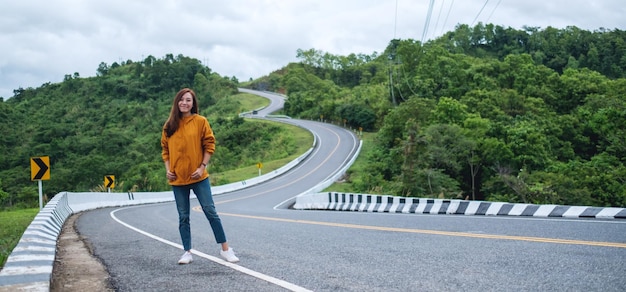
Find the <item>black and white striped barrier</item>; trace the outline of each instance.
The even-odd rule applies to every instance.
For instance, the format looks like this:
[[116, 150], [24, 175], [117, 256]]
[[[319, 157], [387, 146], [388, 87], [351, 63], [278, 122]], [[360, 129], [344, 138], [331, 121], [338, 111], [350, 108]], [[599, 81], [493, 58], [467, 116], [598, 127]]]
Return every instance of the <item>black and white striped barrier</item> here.
[[399, 213], [432, 214], [481, 215], [523, 216], [540, 217], [587, 218], [622, 219], [626, 219], [626, 208], [550, 205], [525, 204], [481, 201], [473, 201], [449, 199], [437, 199], [402, 197], [383, 195], [340, 193], [331, 192], [300, 195], [296, 199], [293, 209], [326, 210]]

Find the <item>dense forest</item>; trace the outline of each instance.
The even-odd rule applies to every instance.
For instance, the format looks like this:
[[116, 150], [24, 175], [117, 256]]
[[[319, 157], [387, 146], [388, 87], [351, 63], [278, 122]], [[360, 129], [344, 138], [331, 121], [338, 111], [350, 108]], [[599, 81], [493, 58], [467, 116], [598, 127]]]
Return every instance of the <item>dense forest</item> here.
[[522, 30], [479, 24], [474, 27], [463, 25], [435, 40], [424, 43], [412, 40], [392, 40], [382, 54], [338, 56], [316, 50], [298, 50], [299, 61], [254, 82], [254, 88], [274, 90], [289, 94], [284, 113], [295, 117], [328, 120], [376, 132], [373, 151], [366, 156], [367, 165], [362, 171], [349, 173], [354, 192], [533, 203], [605, 206], [626, 206], [626, 45], [626, 31], [602, 29], [592, 32], [570, 27], [564, 29], [527, 27]]
[[56, 84], [47, 83], [38, 88], [17, 89], [14, 96], [0, 103], [0, 201], [0, 209], [38, 206], [38, 185], [30, 180], [30, 157], [50, 156], [51, 178], [43, 183], [44, 194], [49, 198], [62, 191], [103, 191], [104, 175], [116, 175], [116, 191], [163, 191], [171, 189], [163, 178], [164, 166], [161, 157], [160, 139], [162, 126], [167, 118], [176, 92], [184, 87], [192, 87], [198, 95], [201, 114], [207, 116], [216, 135], [218, 148], [210, 163], [210, 172], [215, 173], [250, 165], [256, 162], [284, 158], [263, 156], [272, 154], [259, 150], [271, 145], [274, 153], [293, 154], [298, 147], [289, 141], [272, 139], [280, 127], [267, 123], [251, 123], [236, 115], [243, 109], [232, 97], [237, 93], [238, 80], [221, 76], [203, 65], [197, 59], [169, 54], [160, 59], [150, 56], [139, 62], [127, 61], [110, 65], [101, 62], [95, 77], [81, 78], [78, 74], [66, 75], [63, 82]]
[[38, 88], [17, 89], [14, 96], [0, 103], [0, 207], [36, 206], [36, 186], [29, 178], [29, 157], [50, 155], [55, 178], [45, 183], [48, 196], [63, 191], [85, 191], [101, 186], [103, 175], [115, 173], [126, 178], [122, 190], [159, 191], [168, 189], [162, 177], [159, 142], [160, 129], [167, 116], [175, 92], [186, 86], [194, 88], [200, 97], [201, 113], [210, 112], [212, 126], [220, 138], [222, 153], [211, 161], [212, 172], [239, 166], [249, 147], [255, 147], [274, 130], [271, 126], [257, 127], [231, 113], [237, 112], [237, 105], [229, 99], [238, 86], [287, 93], [284, 114], [299, 118], [324, 120], [375, 133], [371, 148], [363, 157], [368, 165], [361, 171], [347, 173], [354, 192], [515, 202], [626, 207], [626, 32], [619, 30], [584, 31], [572, 26], [564, 29], [527, 27], [521, 30], [480, 24], [473, 27], [461, 25], [437, 39], [423, 43], [413, 40], [392, 40], [382, 53], [337, 56], [313, 49], [296, 51], [300, 62], [290, 64], [257, 80], [242, 85], [234, 78], [222, 77], [191, 57], [167, 55], [160, 60], [151, 56], [143, 60], [99, 65], [96, 77], [82, 78], [77, 74], [67, 75], [62, 83], [47, 83]]

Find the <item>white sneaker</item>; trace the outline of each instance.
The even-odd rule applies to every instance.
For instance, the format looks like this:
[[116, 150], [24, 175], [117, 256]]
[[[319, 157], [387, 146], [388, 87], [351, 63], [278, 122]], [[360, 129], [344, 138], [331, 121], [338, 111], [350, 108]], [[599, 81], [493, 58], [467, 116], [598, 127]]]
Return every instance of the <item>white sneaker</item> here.
[[235, 256], [234, 252], [232, 248], [230, 248], [226, 251], [220, 250], [220, 254], [225, 260], [229, 262], [234, 263], [239, 261], [239, 258]]
[[188, 264], [192, 262], [193, 261], [192, 254], [190, 252], [186, 251], [181, 257], [178, 262], [178, 264]]

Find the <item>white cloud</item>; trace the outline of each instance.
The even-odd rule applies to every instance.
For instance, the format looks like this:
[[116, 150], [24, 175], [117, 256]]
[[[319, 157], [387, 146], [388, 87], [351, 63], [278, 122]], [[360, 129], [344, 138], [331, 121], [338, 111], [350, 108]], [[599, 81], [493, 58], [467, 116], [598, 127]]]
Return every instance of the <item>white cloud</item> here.
[[110, 63], [128, 60], [139, 61], [150, 55], [161, 58], [167, 54], [182, 54], [208, 63], [212, 70], [224, 76], [235, 76], [242, 81], [263, 76], [295, 60], [296, 49], [316, 49], [335, 54], [382, 52], [392, 38], [410, 38], [420, 40], [425, 32], [428, 39], [453, 29], [459, 23], [487, 22], [519, 29], [524, 25], [544, 28], [550, 26], [561, 28], [572, 25], [589, 30], [603, 28], [623, 30], [626, 26], [626, 7], [618, 0], [591, 1], [573, 0], [482, 1], [476, 0], [452, 1], [435, 1], [428, 29], [424, 29], [430, 1], [386, 0], [306, 0], [290, 1], [278, 0], [194, 1], [188, 0], [126, 1], [120, 0], [100, 1], [59, 0], [50, 1], [23, 0], [4, 3], [0, 13], [0, 96], [11, 97], [16, 88], [37, 87], [46, 82], [60, 82], [64, 75], [78, 73], [83, 77], [94, 76], [100, 62]]

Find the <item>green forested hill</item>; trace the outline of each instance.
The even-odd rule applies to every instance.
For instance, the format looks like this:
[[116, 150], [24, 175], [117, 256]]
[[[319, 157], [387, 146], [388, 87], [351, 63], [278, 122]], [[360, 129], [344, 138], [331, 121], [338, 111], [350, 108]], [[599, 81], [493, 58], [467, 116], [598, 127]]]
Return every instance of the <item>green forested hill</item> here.
[[[325, 120], [374, 133], [374, 138], [361, 159], [363, 167], [350, 171], [347, 180], [353, 192], [517, 202], [626, 207], [626, 33], [620, 30], [585, 31], [574, 27], [563, 29], [529, 27], [522, 30], [480, 24], [473, 27], [463, 25], [439, 38], [425, 43], [413, 40], [391, 40], [383, 53], [336, 56], [313, 49], [296, 52], [300, 60], [246, 85], [254, 89], [271, 90], [288, 94], [284, 112], [294, 117]], [[54, 178], [46, 182], [45, 191], [49, 196], [65, 190], [82, 191], [101, 186], [104, 174], [124, 177], [123, 190], [151, 191], [168, 189], [162, 177], [159, 143], [160, 128], [167, 116], [173, 96], [182, 87], [191, 86], [199, 94], [202, 114], [208, 115], [219, 139], [221, 155], [212, 159], [212, 173], [235, 167], [253, 159], [242, 153], [264, 155], [263, 151], [247, 151], [243, 147], [263, 150], [262, 144], [271, 142], [271, 133], [278, 130], [268, 124], [255, 126], [235, 116], [238, 104], [229, 98], [236, 90], [238, 80], [221, 77], [190, 57], [168, 55], [159, 60], [151, 56], [144, 60], [99, 65], [97, 77], [82, 78], [76, 74], [66, 76], [64, 82], [16, 90], [16, 95], [0, 104], [0, 206], [34, 205], [37, 185], [29, 180], [29, 157], [50, 155]]]
[[167, 55], [160, 60], [151, 56], [140, 62], [127, 61], [120, 64], [100, 64], [96, 77], [82, 78], [76, 74], [57, 84], [45, 84], [38, 88], [18, 89], [14, 97], [0, 103], [0, 207], [37, 206], [37, 183], [30, 181], [30, 157], [50, 156], [51, 179], [44, 182], [44, 193], [50, 197], [62, 191], [86, 191], [101, 188], [105, 175], [116, 175], [116, 191], [162, 191], [170, 189], [163, 177], [164, 168], [160, 155], [160, 142], [161, 128], [168, 116], [175, 93], [183, 87], [192, 87], [198, 95], [201, 114], [208, 116], [217, 137], [219, 151], [211, 161], [211, 172], [219, 172], [273, 159], [293, 154], [297, 146], [287, 142], [272, 147], [280, 157], [271, 157], [272, 153], [246, 150], [259, 149], [264, 145], [272, 145], [272, 136], [281, 129], [271, 124], [246, 122], [236, 114], [243, 110], [233, 96], [237, 91], [237, 80], [221, 77], [195, 59], [182, 56]]
[[336, 56], [312, 49], [297, 51], [301, 60], [254, 82], [256, 88], [276, 90], [289, 94], [284, 113], [297, 117], [328, 120], [376, 133], [371, 150], [365, 158], [365, 166], [350, 174], [349, 181], [354, 192], [377, 193], [424, 197], [467, 198], [517, 202], [626, 207], [626, 32], [618, 30], [583, 31], [573, 26], [562, 30], [529, 28], [522, 30], [480, 24], [472, 28], [462, 25], [438, 39], [425, 43], [412, 40], [392, 40], [384, 52], [365, 55]]

